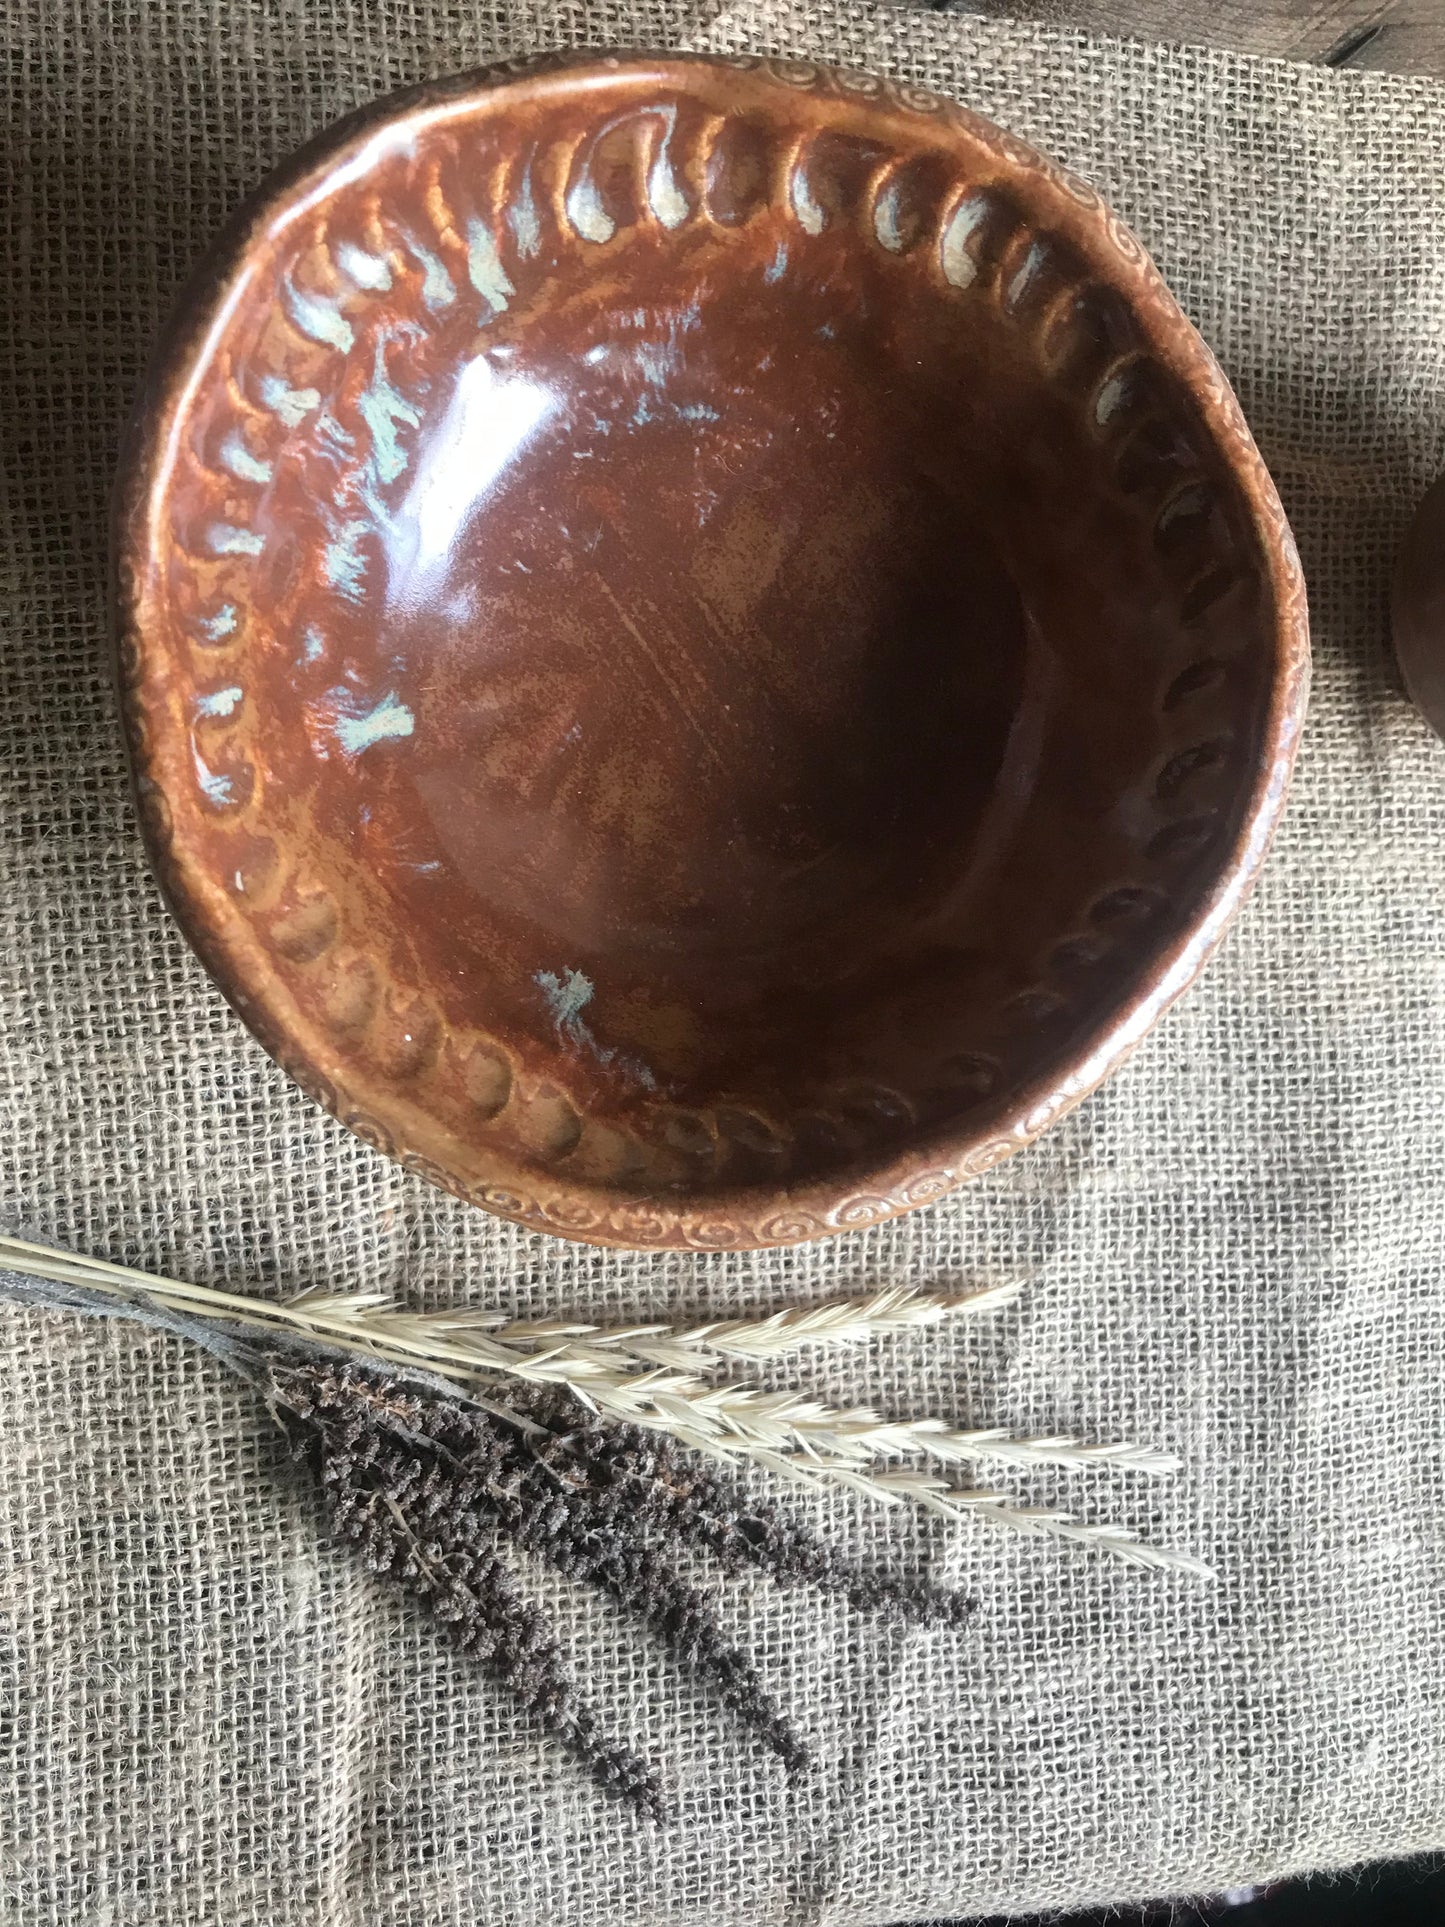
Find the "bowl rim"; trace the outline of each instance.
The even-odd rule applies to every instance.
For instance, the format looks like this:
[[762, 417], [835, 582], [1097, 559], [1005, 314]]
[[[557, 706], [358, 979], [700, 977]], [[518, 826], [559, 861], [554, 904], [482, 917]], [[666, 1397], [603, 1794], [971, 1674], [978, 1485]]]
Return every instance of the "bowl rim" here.
[[[596, 1245], [641, 1249], [759, 1249], [796, 1243], [870, 1226], [942, 1197], [1034, 1141], [1116, 1070], [1207, 963], [1259, 874], [1282, 813], [1306, 708], [1311, 663], [1306, 592], [1297, 550], [1278, 494], [1227, 379], [1139, 241], [1094, 189], [1017, 137], [950, 99], [910, 85], [820, 61], [588, 48], [501, 62], [381, 96], [323, 129], [264, 179], [221, 230], [177, 295], [127, 423], [112, 500], [110, 595], [113, 668], [133, 788], [152, 869], [172, 913], [216, 985], [269, 1054], [311, 1096], [367, 1142], [448, 1191], [529, 1228]], [[360, 168], [392, 142], [433, 122], [630, 80], [685, 87], [702, 72], [716, 84], [719, 68], [787, 92], [818, 91], [905, 125], [924, 115], [958, 149], [1003, 167], [1024, 211], [1076, 245], [1099, 278], [1124, 298], [1150, 352], [1194, 400], [1202, 426], [1226, 464], [1255, 542], [1275, 655], [1252, 781], [1232, 838], [1211, 859], [1211, 878], [1192, 911], [1152, 955], [1126, 994], [1055, 1061], [973, 1124], [938, 1124], [889, 1152], [804, 1181], [641, 1196], [514, 1162], [484, 1146], [472, 1159], [486, 1179], [464, 1178], [430, 1153], [427, 1108], [388, 1088], [385, 1077], [326, 1072], [295, 1040], [304, 1023], [268, 969], [260, 943], [206, 886], [205, 865], [191, 865], [151, 771], [145, 682], [149, 529], [165, 493], [164, 451], [245, 281], [242, 271], [254, 237], [302, 214], [346, 166]], [[259, 974], [271, 996], [268, 1005], [253, 987]]]

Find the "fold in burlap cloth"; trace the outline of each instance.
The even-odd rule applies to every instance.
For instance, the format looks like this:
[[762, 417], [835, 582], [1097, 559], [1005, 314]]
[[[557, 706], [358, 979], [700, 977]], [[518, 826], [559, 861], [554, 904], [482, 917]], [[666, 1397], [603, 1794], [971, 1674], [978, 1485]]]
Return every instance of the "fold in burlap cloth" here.
[[[1213, 1559], [1224, 1576], [1213, 1592], [1029, 1543], [838, 1503], [827, 1527], [871, 1558], [963, 1577], [984, 1602], [971, 1635], [901, 1635], [809, 1597], [731, 1585], [725, 1613], [825, 1762], [798, 1791], [652, 1643], [592, 1599], [555, 1595], [597, 1702], [676, 1775], [683, 1818], [661, 1831], [608, 1804], [499, 1691], [330, 1542], [255, 1399], [206, 1358], [157, 1333], [9, 1312], [0, 1418], [0, 1918], [21, 1924], [340, 1924], [870, 1922], [1140, 1897], [1445, 1843], [1440, 1381], [1445, 1363], [1445, 755], [1399, 696], [1386, 658], [1384, 584], [1401, 521], [1445, 457], [1445, 93], [1437, 87], [920, 14], [820, 5], [705, 6], [209, 0], [15, 0], [4, 17], [7, 184], [0, 539], [0, 1210], [29, 1235], [241, 1287], [386, 1286], [435, 1304], [465, 1292], [536, 1309], [737, 1308], [1022, 1263], [1037, 1280], [1024, 1306], [983, 1330], [905, 1340], [816, 1370], [832, 1396], [1173, 1444], [1187, 1468], [1163, 1493], [1089, 1484], [1085, 1500]], [[630, 1257], [527, 1236], [409, 1180], [311, 1107], [246, 1037], [172, 929], [143, 872], [106, 681], [103, 522], [118, 426], [171, 290], [238, 196], [312, 129], [380, 90], [531, 46], [599, 40], [816, 54], [950, 90], [1091, 177], [1137, 227], [1233, 378], [1294, 519], [1312, 586], [1318, 689], [1292, 810], [1263, 887], [1219, 961], [1120, 1077], [1035, 1149], [951, 1201], [875, 1231], [798, 1251], [740, 1257]]]

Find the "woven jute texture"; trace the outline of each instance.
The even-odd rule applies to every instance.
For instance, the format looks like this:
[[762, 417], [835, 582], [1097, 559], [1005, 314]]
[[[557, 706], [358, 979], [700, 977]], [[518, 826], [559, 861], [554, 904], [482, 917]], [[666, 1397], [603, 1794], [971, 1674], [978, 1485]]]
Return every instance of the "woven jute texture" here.
[[[1024, 1305], [983, 1326], [801, 1368], [830, 1397], [1173, 1445], [1186, 1468], [1167, 1488], [1090, 1485], [1076, 1496], [1214, 1561], [1216, 1589], [840, 1498], [823, 1525], [877, 1563], [965, 1580], [983, 1602], [971, 1634], [897, 1634], [815, 1599], [729, 1581], [723, 1611], [822, 1760], [799, 1789], [630, 1622], [543, 1579], [605, 1716], [674, 1775], [682, 1817], [659, 1829], [607, 1802], [500, 1694], [334, 1544], [254, 1395], [167, 1335], [29, 1312], [5, 1315], [0, 1435], [0, 1919], [31, 1927], [372, 1927], [896, 1921], [1176, 1892], [1445, 1844], [1445, 1593], [1440, 1408], [1445, 1342], [1445, 756], [1399, 695], [1385, 649], [1387, 567], [1409, 506], [1445, 460], [1445, 92], [1425, 82], [1356, 77], [941, 16], [832, 6], [514, 5], [491, 0], [16, 0], [4, 10], [4, 326], [0, 333], [0, 1214], [28, 1235], [239, 1288], [384, 1287], [425, 1305], [471, 1296], [539, 1311], [728, 1310], [1022, 1267], [1034, 1281]], [[532, 47], [594, 41], [822, 55], [951, 91], [1093, 179], [1137, 227], [1234, 380], [1294, 519], [1312, 588], [1317, 691], [1291, 812], [1264, 882], [1220, 959], [1117, 1079], [1035, 1148], [959, 1196], [894, 1224], [811, 1248], [745, 1257], [602, 1254], [518, 1231], [411, 1180], [316, 1111], [251, 1043], [190, 956], [148, 882], [126, 793], [105, 662], [104, 515], [119, 426], [165, 305], [186, 268], [245, 189], [330, 117], [395, 85]]]

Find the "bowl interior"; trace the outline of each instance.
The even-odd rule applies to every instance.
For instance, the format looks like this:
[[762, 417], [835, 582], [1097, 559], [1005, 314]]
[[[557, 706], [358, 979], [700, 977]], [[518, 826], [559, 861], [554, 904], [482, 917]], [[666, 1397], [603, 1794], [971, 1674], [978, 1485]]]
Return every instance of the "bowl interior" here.
[[204, 341], [172, 382], [145, 498], [142, 776], [165, 797], [172, 888], [211, 965], [274, 1049], [336, 1108], [372, 1120], [454, 1186], [694, 1199], [850, 1183], [924, 1145], [992, 1132], [1108, 1024], [1217, 884], [1254, 788], [1275, 664], [1274, 611], [1247, 503], [1186, 382], [1168, 371], [1074, 215], [1042, 220], [1013, 170], [926, 114], [675, 63], [446, 100], [345, 146], [263, 210]]

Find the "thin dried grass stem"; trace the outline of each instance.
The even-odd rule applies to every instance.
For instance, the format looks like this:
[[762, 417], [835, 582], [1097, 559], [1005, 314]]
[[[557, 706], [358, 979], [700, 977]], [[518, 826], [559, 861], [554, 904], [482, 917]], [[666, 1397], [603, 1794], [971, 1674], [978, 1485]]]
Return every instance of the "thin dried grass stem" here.
[[[700, 1382], [682, 1392], [692, 1412], [730, 1434], [778, 1449], [803, 1451], [812, 1456], [865, 1464], [892, 1457], [925, 1456], [947, 1463], [996, 1460], [1026, 1465], [1050, 1464], [1071, 1468], [1110, 1466], [1147, 1473], [1176, 1471], [1179, 1461], [1172, 1454], [1129, 1442], [1086, 1443], [1068, 1435], [1019, 1437], [1000, 1427], [958, 1431], [941, 1419], [892, 1420], [866, 1408], [839, 1409], [790, 1391], [773, 1392], [746, 1385], [711, 1386]], [[671, 1414], [680, 1390], [675, 1385], [659, 1382], [651, 1397], [661, 1411]]]

